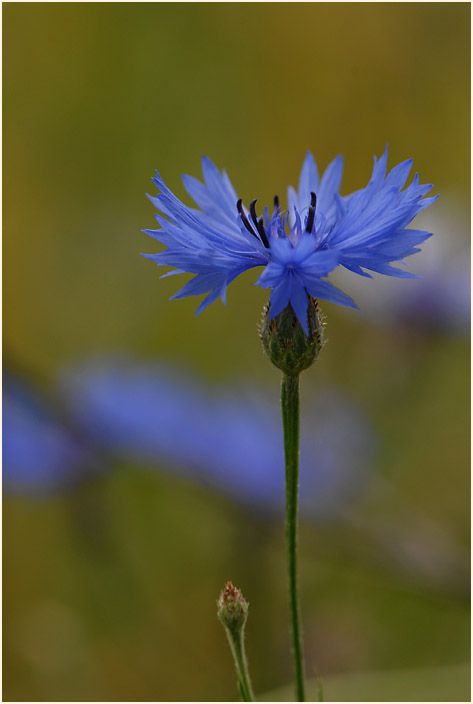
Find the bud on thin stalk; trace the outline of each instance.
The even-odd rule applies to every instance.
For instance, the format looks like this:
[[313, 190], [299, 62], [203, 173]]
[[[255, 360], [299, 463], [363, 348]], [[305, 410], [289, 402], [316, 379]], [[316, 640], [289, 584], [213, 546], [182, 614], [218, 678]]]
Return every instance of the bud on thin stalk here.
[[[308, 296], [307, 320], [302, 326], [290, 303], [278, 316], [270, 317], [270, 303], [266, 308], [261, 333], [261, 337], [265, 353], [273, 364], [282, 370], [281, 402], [284, 436], [286, 479], [286, 515], [285, 526], [289, 600], [291, 647], [295, 680], [295, 697], [297, 701], [305, 701], [304, 664], [298, 581], [297, 525], [299, 468], [299, 374], [314, 363], [323, 345], [323, 323], [317, 300]], [[304, 331], [304, 327], [308, 330], [308, 334]]]
[[235, 587], [231, 582], [228, 581], [217, 602], [217, 616], [225, 629], [233, 656], [237, 673], [239, 690], [243, 701], [254, 701], [254, 697], [248, 671], [248, 666], [244, 646], [244, 630], [248, 614], [248, 604], [244, 598], [240, 590]]

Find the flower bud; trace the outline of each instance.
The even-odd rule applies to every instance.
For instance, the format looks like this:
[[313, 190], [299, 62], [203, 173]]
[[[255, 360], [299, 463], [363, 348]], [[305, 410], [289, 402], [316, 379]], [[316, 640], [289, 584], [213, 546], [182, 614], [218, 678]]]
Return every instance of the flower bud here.
[[233, 632], [243, 629], [247, 619], [248, 613], [248, 604], [240, 591], [229, 580], [226, 584], [217, 602], [217, 615], [222, 624], [228, 629]]
[[265, 352], [270, 361], [287, 375], [296, 376], [301, 372], [311, 366], [316, 359], [323, 345], [323, 321], [317, 300], [309, 296], [309, 304], [307, 313], [308, 319], [309, 336], [306, 335], [290, 304], [275, 318], [269, 318], [270, 304], [265, 307], [263, 322], [260, 333], [261, 338]]

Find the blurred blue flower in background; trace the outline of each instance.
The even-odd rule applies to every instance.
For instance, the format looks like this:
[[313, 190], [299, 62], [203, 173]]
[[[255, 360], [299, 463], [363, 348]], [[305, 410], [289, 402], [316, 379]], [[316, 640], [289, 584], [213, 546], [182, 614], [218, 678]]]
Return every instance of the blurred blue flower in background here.
[[72, 485], [79, 479], [98, 469], [93, 459], [85, 444], [53, 414], [45, 400], [29, 384], [10, 374], [3, 373], [3, 486], [7, 491], [41, 493]]
[[204, 184], [189, 176], [183, 176], [184, 185], [200, 209], [189, 208], [174, 196], [158, 173], [153, 181], [160, 191], [158, 197], [148, 197], [163, 216], [155, 215], [161, 229], [144, 231], [168, 247], [164, 252], [143, 255], [159, 265], [176, 267], [170, 274], [191, 273], [195, 275], [173, 298], [209, 293], [197, 309], [197, 314], [220, 296], [225, 303], [227, 285], [242, 272], [257, 266], [266, 267], [256, 284], [271, 289], [269, 317], [277, 317], [290, 303], [307, 335], [308, 295], [350, 307], [357, 307], [351, 299], [323, 278], [339, 265], [365, 277], [371, 276], [366, 270], [403, 278], [414, 277], [409, 272], [391, 265], [419, 251], [418, 246], [432, 234], [427, 231], [406, 228], [416, 215], [435, 201], [436, 197], [424, 198], [432, 185], [420, 185], [417, 173], [407, 189], [402, 190], [412, 166], [412, 159], [400, 163], [386, 175], [387, 147], [380, 160], [376, 159], [370, 181], [366, 187], [344, 198], [338, 194], [344, 164], [340, 155], [331, 163], [320, 180], [316, 163], [312, 155], [308, 152], [301, 171], [298, 193], [290, 187], [288, 193], [288, 212], [282, 211], [276, 195], [272, 214], [266, 206], [262, 218], [256, 215], [256, 200], [252, 201], [248, 212], [237, 195], [225, 171], [221, 172], [206, 156], [202, 163]]
[[[284, 508], [284, 457], [279, 415], [273, 408], [274, 403], [265, 402], [264, 392], [231, 388], [215, 390], [212, 396], [191, 376], [165, 365], [106, 359], [86, 364], [68, 371], [64, 378], [63, 390], [73, 418], [87, 436], [116, 455], [152, 465], [208, 486], [244, 503], [270, 509]], [[301, 441], [301, 506], [308, 514], [321, 516], [333, 514], [363, 488], [374, 450], [374, 438], [367, 422], [359, 411], [338, 394], [322, 394], [304, 414]]]

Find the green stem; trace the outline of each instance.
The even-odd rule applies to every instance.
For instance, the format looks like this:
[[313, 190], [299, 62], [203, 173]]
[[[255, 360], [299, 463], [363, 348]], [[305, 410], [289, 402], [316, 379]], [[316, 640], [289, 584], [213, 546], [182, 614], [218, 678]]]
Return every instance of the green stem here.
[[239, 690], [243, 701], [247, 702], [251, 702], [255, 701], [250, 679], [244, 645], [244, 632], [243, 628], [237, 629], [226, 628], [228, 638], [234, 659], [237, 673]]
[[298, 588], [297, 557], [297, 510], [298, 488], [299, 452], [299, 377], [283, 374], [281, 392], [281, 401], [284, 435], [286, 478], [286, 521], [285, 525], [287, 560], [291, 633], [291, 643], [296, 695], [296, 701], [305, 702], [304, 683], [304, 670], [300, 621], [300, 612]]

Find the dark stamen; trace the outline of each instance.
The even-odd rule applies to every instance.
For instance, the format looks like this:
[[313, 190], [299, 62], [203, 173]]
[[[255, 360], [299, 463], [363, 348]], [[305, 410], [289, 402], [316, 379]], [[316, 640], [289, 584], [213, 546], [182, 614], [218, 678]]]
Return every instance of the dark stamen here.
[[260, 236], [262, 242], [266, 248], [269, 248], [269, 242], [266, 235], [263, 224], [263, 216], [258, 220], [255, 206], [258, 199], [254, 199], [250, 204], [250, 213], [254, 223]]
[[280, 206], [279, 199], [278, 195], [275, 195], [274, 198], [274, 205], [275, 209], [279, 209]]
[[257, 226], [258, 232], [265, 247], [269, 249], [269, 243], [263, 224], [263, 217], [259, 217], [261, 218], [257, 221]]
[[251, 226], [243, 210], [242, 202], [242, 198], [237, 201], [237, 209], [242, 219], [244, 225], [249, 232], [257, 239], [259, 239], [258, 238], [255, 232]]
[[242, 204], [242, 199], [237, 200], [237, 209], [247, 230], [257, 239], [260, 239], [266, 248], [269, 248], [269, 243], [263, 224], [263, 216], [258, 220], [256, 213], [255, 205], [258, 199], [253, 200], [250, 205], [250, 214], [259, 235], [259, 238], [244, 212]]
[[311, 192], [311, 203], [309, 207], [309, 211], [305, 231], [310, 234], [312, 231], [315, 216], [316, 200], [316, 194], [313, 192]]
[[315, 210], [313, 206], [309, 206], [309, 211], [305, 229], [307, 233], [311, 234], [313, 226], [315, 214]]
[[253, 221], [256, 226], [257, 226], [258, 220], [257, 218], [255, 204], [256, 206], [257, 199], [255, 199], [251, 201], [250, 206], [250, 213]]

